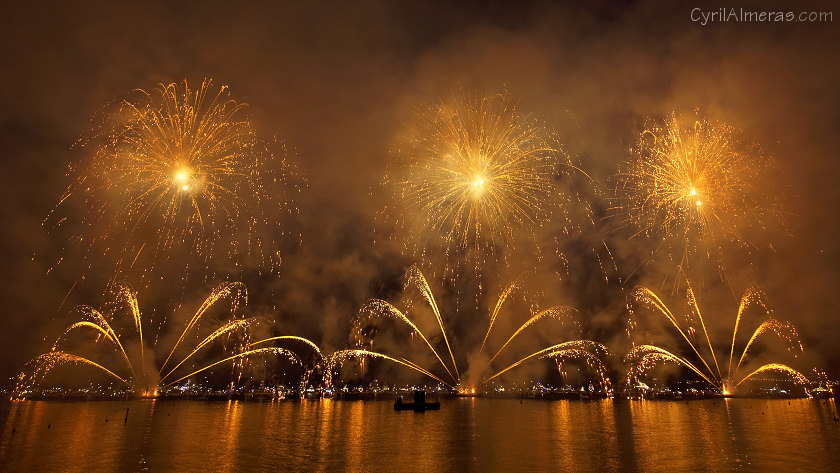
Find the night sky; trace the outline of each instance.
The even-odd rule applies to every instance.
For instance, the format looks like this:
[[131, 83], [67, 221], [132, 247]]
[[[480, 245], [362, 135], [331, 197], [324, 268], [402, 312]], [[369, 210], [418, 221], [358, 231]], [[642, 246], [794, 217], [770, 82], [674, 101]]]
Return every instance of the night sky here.
[[[382, 184], [396, 136], [414, 119], [417, 108], [458, 91], [507, 91], [520, 110], [554, 130], [567, 150], [604, 188], [638, 135], [646, 117], [698, 110], [744, 131], [775, 160], [782, 176], [765, 191], [784, 202], [786, 226], [772, 231], [773, 250], [755, 251], [750, 268], [733, 285], [738, 293], [752, 280], [763, 288], [777, 317], [794, 323], [814, 364], [840, 378], [839, 242], [840, 108], [840, 18], [824, 23], [717, 23], [704, 26], [691, 20], [692, 2], [573, 2], [567, 7], [548, 2], [469, 2], [457, 7], [445, 2], [350, 2], [327, 6], [318, 2], [204, 2], [147, 2], [125, 5], [120, 2], [13, 2], [2, 6], [0, 94], [0, 220], [3, 224], [0, 239], [0, 375], [4, 381], [15, 375], [27, 360], [48, 349], [52, 339], [72, 321], [66, 312], [76, 304], [99, 304], [103, 287], [89, 277], [61, 303], [78, 276], [71, 267], [45, 274], [64, 245], [40, 225], [68, 186], [67, 165], [85, 159], [87, 151], [73, 144], [91, 130], [91, 116], [136, 88], [153, 89], [157, 84], [209, 78], [229, 86], [233, 98], [246, 103], [259, 134], [281, 140], [307, 183], [298, 201], [301, 244], [285, 252], [280, 277], [249, 284], [254, 311], [272, 315], [284, 333], [303, 335], [332, 350], [346, 345], [348, 321], [367, 298], [393, 296], [400, 273], [413, 261], [381, 234]], [[618, 300], [582, 307], [590, 337], [617, 338], [623, 331], [621, 288], [609, 288], [604, 294], [619, 294]], [[655, 266], [631, 273], [634, 251], [648, 251], [650, 242], [606, 235], [615, 252], [620, 274], [629, 284], [662, 282]], [[714, 327], [731, 327], [738, 301], [727, 287], [712, 281], [706, 292], [724, 292], [707, 316]], [[832, 11], [831, 3], [739, 2], [702, 7], [709, 12], [721, 6], [767, 10]], [[218, 281], [199, 281], [185, 291], [198, 298]], [[477, 315], [463, 313], [457, 326], [462, 336]]]

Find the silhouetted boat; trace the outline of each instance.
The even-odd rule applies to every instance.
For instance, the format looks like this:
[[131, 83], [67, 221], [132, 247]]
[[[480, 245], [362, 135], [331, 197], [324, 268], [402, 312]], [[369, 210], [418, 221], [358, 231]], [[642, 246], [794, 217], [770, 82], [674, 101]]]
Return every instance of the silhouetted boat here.
[[423, 412], [427, 410], [440, 410], [440, 403], [437, 401], [431, 403], [425, 402], [425, 391], [414, 391], [414, 403], [409, 403], [403, 402], [402, 397], [398, 397], [395, 401], [394, 406], [394, 411], [413, 410], [416, 412]]

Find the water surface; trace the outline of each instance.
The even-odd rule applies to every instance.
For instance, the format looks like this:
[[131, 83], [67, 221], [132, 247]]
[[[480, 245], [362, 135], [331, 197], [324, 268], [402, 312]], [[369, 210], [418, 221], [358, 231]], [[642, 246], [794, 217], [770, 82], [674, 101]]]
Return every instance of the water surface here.
[[394, 412], [390, 402], [288, 401], [255, 403], [147, 400], [82, 402], [30, 401], [0, 404], [0, 471], [59, 471], [76, 472], [105, 471], [416, 471], [420, 472], [479, 471], [833, 471], [840, 462], [840, 432], [834, 400], [800, 400], [723, 399], [682, 402], [656, 401], [530, 401], [464, 398], [443, 400], [440, 412]]

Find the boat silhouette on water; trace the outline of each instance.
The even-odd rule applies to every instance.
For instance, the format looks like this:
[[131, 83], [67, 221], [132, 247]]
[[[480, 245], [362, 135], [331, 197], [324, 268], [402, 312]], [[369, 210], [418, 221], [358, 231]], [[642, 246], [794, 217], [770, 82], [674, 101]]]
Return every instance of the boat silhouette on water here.
[[397, 398], [394, 403], [394, 411], [412, 410], [416, 412], [423, 412], [427, 410], [440, 410], [440, 405], [439, 401], [431, 402], [426, 402], [425, 396], [426, 392], [418, 390], [414, 392], [414, 402], [408, 403], [403, 401], [402, 397]]

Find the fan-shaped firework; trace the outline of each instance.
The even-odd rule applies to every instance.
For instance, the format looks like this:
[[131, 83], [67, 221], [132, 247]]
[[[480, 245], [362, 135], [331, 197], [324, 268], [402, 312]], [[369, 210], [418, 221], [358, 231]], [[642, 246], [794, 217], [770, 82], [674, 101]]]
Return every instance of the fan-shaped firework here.
[[[761, 335], [773, 332], [787, 345], [787, 350], [795, 353], [803, 350], [795, 328], [789, 323], [781, 322], [773, 318], [771, 313], [762, 300], [762, 293], [754, 287], [745, 292], [741, 299], [736, 317], [729, 353], [728, 364], [721, 368], [722, 363], [727, 360], [717, 358], [708, 330], [691, 287], [687, 288], [687, 302], [689, 309], [684, 319], [674, 314], [654, 292], [644, 287], [637, 287], [633, 294], [631, 302], [628, 306], [631, 312], [628, 334], [637, 326], [632, 301], [654, 308], [657, 314], [663, 316], [665, 320], [687, 344], [693, 354], [687, 357], [661, 347], [647, 344], [634, 346], [624, 360], [631, 366], [628, 372], [628, 381], [632, 381], [660, 363], [669, 362], [684, 366], [689, 369], [722, 393], [729, 394], [745, 381], [759, 373], [768, 372], [782, 372], [798, 383], [806, 383], [807, 379], [798, 371], [786, 365], [778, 363], [769, 363], [763, 364], [745, 375], [739, 375], [747, 356]], [[764, 310], [765, 319], [753, 332], [734, 365], [738, 332], [745, 311], [754, 304]], [[696, 339], [699, 332], [700, 340]]]
[[[191, 90], [187, 83], [162, 85], [150, 92], [139, 90], [130, 98], [107, 110], [99, 129], [82, 146], [90, 152], [89, 158], [71, 168], [70, 176], [73, 180], [54, 215], [61, 215], [58, 224], [70, 227], [73, 241], [81, 247], [87, 259], [109, 255], [116, 261], [119, 273], [131, 266], [140, 266], [140, 273], [152, 271], [162, 262], [176, 257], [185, 258], [178, 267], [197, 262], [206, 275], [212, 263], [240, 266], [246, 263], [272, 272], [279, 265], [278, 240], [284, 233], [281, 223], [285, 214], [297, 213], [291, 199], [295, 184], [288, 181], [291, 169], [282, 156], [275, 156], [256, 135], [243, 110], [244, 106], [230, 98], [227, 87], [215, 88], [206, 79], [197, 90]], [[83, 209], [80, 221], [76, 223], [71, 209], [66, 216], [62, 208], [73, 203]]]
[[[574, 309], [566, 306], [556, 306], [534, 312], [502, 343], [493, 356], [482, 360], [488, 364], [472, 371], [483, 375], [490, 373], [486, 379], [462, 379], [443, 320], [430, 287], [422, 273], [415, 266], [408, 270], [406, 286], [413, 285], [419, 289], [425, 301], [433, 311], [440, 334], [448, 353], [442, 356], [436, 347], [439, 343], [421, 330], [415, 320], [392, 304], [380, 299], [371, 299], [363, 306], [353, 326], [351, 337], [361, 349], [340, 351], [339, 362], [346, 358], [384, 358], [412, 369], [448, 386], [459, 385], [464, 381], [469, 383], [484, 384], [530, 360], [542, 358], [583, 361], [600, 376], [602, 386], [606, 389], [609, 385], [604, 360], [611, 355], [605, 345], [587, 340], [572, 340], [546, 347], [521, 358], [496, 371], [492, 364], [508, 346], [528, 329], [543, 320], [555, 320], [577, 327]], [[378, 319], [389, 319], [410, 330], [412, 340], [419, 338], [427, 350], [444, 370], [435, 375], [436, 368], [428, 368], [406, 358], [389, 356], [363, 348], [373, 346], [374, 339], [367, 335], [368, 324]], [[486, 335], [478, 353], [482, 354], [501, 307], [516, 285], [512, 284], [502, 291], [491, 315]], [[469, 386], [474, 391], [476, 386]]]
[[395, 151], [396, 162], [386, 179], [394, 194], [394, 205], [386, 211], [389, 218], [395, 220], [408, 250], [421, 260], [429, 253], [439, 252], [447, 257], [447, 269], [451, 274], [463, 261], [479, 269], [485, 263], [509, 256], [521, 239], [534, 236], [535, 230], [546, 224], [559, 205], [567, 199], [558, 183], [561, 177], [575, 169], [545, 131], [520, 115], [507, 97], [497, 95], [484, 98], [461, 96], [440, 104], [420, 114], [416, 125], [407, 130], [406, 138]]
[[777, 190], [771, 187], [772, 161], [764, 156], [759, 146], [749, 142], [733, 127], [717, 122], [698, 119], [686, 127], [673, 115], [661, 122], [652, 121], [631, 150], [631, 156], [617, 176], [615, 185], [616, 211], [623, 219], [622, 223], [634, 226], [637, 230], [636, 235], [642, 234], [681, 254], [678, 261], [682, 267], [690, 255], [707, 254], [722, 270], [724, 246], [733, 243], [749, 250], [758, 246], [755, 240], [768, 225], [780, 222], [780, 207]]
[[[81, 315], [81, 320], [70, 325], [54, 343], [51, 350], [33, 359], [19, 376], [12, 398], [23, 398], [30, 394], [50, 371], [61, 365], [81, 365], [95, 368], [124, 384], [133, 393], [139, 395], [157, 395], [159, 390], [229, 361], [240, 374], [249, 357], [264, 355], [276, 355], [294, 364], [302, 365], [301, 358], [292, 350], [282, 347], [254, 347], [273, 341], [302, 341], [309, 347], [314, 347], [313, 343], [299, 337], [274, 337], [249, 344], [249, 330], [255, 322], [255, 318], [236, 318], [237, 307], [248, 298], [242, 283], [225, 283], [215, 288], [189, 320], [156, 372], [149, 372], [147, 354], [155, 349], [147, 350], [141, 315], [136, 293], [126, 285], [116, 286], [113, 302], [113, 312], [107, 316], [98, 310], [88, 306], [77, 307], [75, 311]], [[93, 330], [95, 344], [81, 345], [95, 357], [116, 358], [120, 366], [108, 368], [106, 363], [69, 352], [65, 346], [68, 338], [77, 332]], [[222, 323], [206, 336], [198, 336], [199, 324], [207, 315], [209, 310], [223, 299], [230, 299], [232, 319]], [[212, 344], [224, 343], [223, 358], [208, 362], [196, 362], [199, 352], [207, 352]], [[119, 308], [128, 309], [132, 331], [136, 331], [136, 339], [130, 333], [122, 334], [113, 325], [121, 321], [117, 317]], [[138, 352], [126, 348], [128, 343], [139, 346]]]

